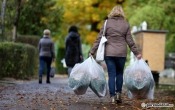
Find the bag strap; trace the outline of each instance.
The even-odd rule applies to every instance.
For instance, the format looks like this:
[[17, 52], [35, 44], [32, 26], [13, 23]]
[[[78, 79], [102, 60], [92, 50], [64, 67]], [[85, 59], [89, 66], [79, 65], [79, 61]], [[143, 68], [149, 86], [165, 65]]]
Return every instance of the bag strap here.
[[105, 36], [106, 31], [106, 27], [107, 21], [106, 19], [104, 25], [103, 34], [101, 35]]

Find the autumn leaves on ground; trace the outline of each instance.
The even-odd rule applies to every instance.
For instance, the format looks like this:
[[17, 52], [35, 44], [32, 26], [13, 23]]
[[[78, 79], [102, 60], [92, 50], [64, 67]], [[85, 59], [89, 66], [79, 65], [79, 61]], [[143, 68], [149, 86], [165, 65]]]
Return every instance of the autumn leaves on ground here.
[[[153, 100], [139, 99], [141, 100], [132, 100], [127, 98], [126, 91], [124, 87], [124, 92], [122, 96], [123, 98], [123, 103], [119, 105], [115, 104], [111, 104], [110, 101], [109, 95], [106, 96], [102, 98], [98, 98], [89, 88], [86, 93], [86, 94], [79, 96], [75, 95], [73, 91], [68, 86], [68, 80], [67, 76], [56, 76], [55, 78], [51, 79], [51, 84], [46, 84], [43, 80], [43, 84], [38, 84], [38, 80], [26, 81], [9, 81], [1, 81], [0, 84], [0, 110], [135, 110], [146, 109], [141, 107], [142, 102], [143, 103], [164, 103], [175, 104], [175, 96], [174, 91], [167, 91], [159, 89], [155, 89], [155, 99]], [[147, 109], [151, 110], [174, 110], [175, 108], [171, 107], [167, 108], [150, 107]]]

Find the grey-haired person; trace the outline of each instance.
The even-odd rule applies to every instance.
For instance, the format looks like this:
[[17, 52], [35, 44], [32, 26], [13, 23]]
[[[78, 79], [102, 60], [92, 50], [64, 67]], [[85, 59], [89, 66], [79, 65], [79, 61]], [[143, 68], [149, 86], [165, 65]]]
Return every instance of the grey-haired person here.
[[39, 55], [39, 84], [43, 83], [42, 82], [42, 78], [45, 68], [45, 64], [47, 68], [47, 72], [46, 83], [51, 83], [50, 80], [50, 76], [51, 64], [55, 57], [54, 46], [54, 44], [52, 40], [51, 39], [51, 33], [49, 29], [45, 29], [43, 32], [44, 35], [43, 36], [40, 40], [38, 45]]

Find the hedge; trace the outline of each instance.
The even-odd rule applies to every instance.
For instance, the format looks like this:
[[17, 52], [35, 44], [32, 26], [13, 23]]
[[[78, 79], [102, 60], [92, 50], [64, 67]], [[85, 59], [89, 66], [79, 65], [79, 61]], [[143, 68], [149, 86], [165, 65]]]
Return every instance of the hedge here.
[[16, 38], [16, 42], [29, 44], [34, 46], [37, 47], [40, 39], [39, 36], [29, 35], [18, 35], [17, 40]]
[[67, 68], [64, 68], [62, 62], [61, 64], [61, 60], [65, 57], [65, 48], [61, 47], [58, 46], [56, 50], [56, 66], [58, 74], [67, 74]]
[[32, 77], [36, 74], [38, 70], [37, 69], [38, 62], [37, 51], [35, 47], [31, 45], [19, 43], [7, 42], [4, 42], [0, 43], [0, 77], [11, 77], [19, 79], [24, 79]]

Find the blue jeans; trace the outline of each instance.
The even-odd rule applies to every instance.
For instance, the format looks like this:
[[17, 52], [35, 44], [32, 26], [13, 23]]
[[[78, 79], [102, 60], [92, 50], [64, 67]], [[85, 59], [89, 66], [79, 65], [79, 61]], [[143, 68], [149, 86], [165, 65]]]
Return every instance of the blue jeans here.
[[117, 57], [105, 56], [105, 60], [107, 67], [108, 71], [108, 75], [109, 79], [108, 78], [109, 91], [111, 98], [113, 95], [114, 97], [116, 92], [122, 93], [120, 92], [122, 92], [123, 78], [123, 72], [126, 59], [126, 57]]
[[42, 75], [44, 72], [45, 65], [46, 63], [47, 71], [47, 78], [51, 77], [50, 76], [51, 65], [52, 59], [51, 57], [40, 56], [39, 59], [39, 65], [40, 63], [39, 68], [39, 77], [42, 77]]

